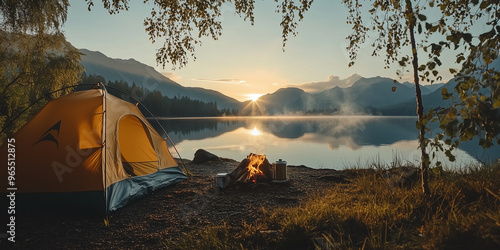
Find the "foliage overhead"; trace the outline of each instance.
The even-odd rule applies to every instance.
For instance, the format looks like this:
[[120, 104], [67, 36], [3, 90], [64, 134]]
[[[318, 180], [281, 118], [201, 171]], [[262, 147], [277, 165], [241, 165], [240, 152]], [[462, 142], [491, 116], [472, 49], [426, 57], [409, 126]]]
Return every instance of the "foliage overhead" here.
[[[500, 5], [498, 0], [479, 1], [460, 1], [451, 5], [446, 1], [436, 1], [436, 5], [443, 11], [442, 16], [433, 24], [426, 23], [430, 31], [439, 32], [445, 39], [437, 43], [432, 43], [430, 49], [435, 56], [446, 49], [455, 51], [456, 63], [462, 65], [460, 69], [449, 68], [450, 72], [456, 74], [456, 86], [450, 86], [442, 90], [443, 99], [452, 99], [454, 105], [436, 108], [428, 113], [429, 119], [439, 121], [440, 127], [444, 132], [437, 135], [436, 140], [431, 144], [436, 145], [437, 140], [442, 140], [450, 147], [444, 150], [450, 159], [455, 159], [451, 152], [460, 142], [479, 137], [479, 145], [486, 148], [491, 146], [495, 143], [500, 144], [500, 91], [500, 61], [498, 57], [500, 50]], [[438, 149], [443, 150], [439, 145]]]
[[[221, 16], [223, 11], [232, 5], [236, 14], [253, 24], [254, 20], [254, 16], [255, 0], [175, 0], [171, 1], [151, 0], [145, 0], [144, 3], [152, 3], [151, 16], [144, 18], [144, 26], [150, 40], [154, 43], [159, 42], [163, 39], [163, 43], [156, 53], [156, 62], [164, 67], [169, 63], [182, 67], [188, 63], [190, 57], [196, 59], [195, 54], [196, 45], [201, 45], [203, 37], [209, 37], [216, 40], [222, 35], [222, 29]], [[280, 24], [282, 28], [283, 46], [285, 46], [289, 35], [296, 35], [296, 28], [299, 21], [303, 19], [305, 13], [310, 7], [314, 0], [274, 0], [277, 4], [276, 11], [282, 15], [282, 20]], [[129, 2], [126, 0], [102, 0], [104, 7], [111, 14], [116, 14], [123, 10], [129, 10]], [[94, 5], [94, 0], [86, 0], [88, 5], [90, 11]]]
[[61, 26], [66, 20], [68, 1], [23, 1], [0, 1], [0, 73], [0, 119], [1, 141], [14, 132], [21, 126], [49, 100], [65, 93], [53, 91], [76, 84], [82, 69], [79, 63], [80, 55], [76, 49], [66, 41], [60, 30]]
[[59, 32], [61, 27], [67, 19], [67, 9], [69, 6], [69, 0], [47, 0], [43, 1], [23, 0], [4, 0], [0, 2], [0, 19], [1, 27], [4, 31], [40, 34], [55, 32]]

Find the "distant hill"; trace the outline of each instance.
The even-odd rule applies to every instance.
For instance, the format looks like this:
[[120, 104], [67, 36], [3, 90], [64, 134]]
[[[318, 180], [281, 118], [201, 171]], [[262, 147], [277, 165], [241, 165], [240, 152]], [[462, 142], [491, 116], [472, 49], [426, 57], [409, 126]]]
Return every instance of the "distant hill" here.
[[282, 88], [271, 94], [264, 95], [259, 98], [259, 105], [262, 105], [267, 113], [272, 114], [293, 114], [302, 113], [307, 105], [307, 101], [310, 95], [301, 89], [297, 88]]
[[[420, 85], [422, 95], [426, 95], [436, 91], [436, 90], [441, 88], [446, 83], [433, 83], [435, 84], [427, 85]], [[415, 87], [414, 83], [406, 82], [402, 83], [402, 84], [414, 90], [415, 88]]]
[[[303, 85], [297, 85], [302, 88], [295, 87], [283, 88], [273, 93], [265, 95], [259, 98], [258, 103], [259, 109], [254, 111], [261, 111], [263, 115], [281, 115], [302, 113], [307, 114], [331, 114], [354, 115], [368, 114], [389, 115], [415, 115], [415, 95], [414, 84], [404, 83], [397, 83], [393, 79], [382, 77], [376, 77], [366, 78], [356, 75], [352, 77], [357, 80], [343, 87], [337, 86], [318, 92], [308, 93], [301, 87], [306, 86], [312, 87], [311, 83]], [[436, 89], [439, 93], [429, 97], [435, 102], [441, 101], [440, 89]], [[427, 88], [423, 88], [423, 92], [430, 95], [434, 92]], [[444, 85], [442, 84], [436, 84], [433, 89]], [[249, 105], [250, 101], [245, 103]]]
[[291, 87], [296, 87], [301, 89], [309, 93], [318, 93], [335, 87], [346, 88], [351, 87], [353, 83], [360, 79], [362, 77], [358, 74], [354, 74], [345, 79], [342, 79], [338, 76], [331, 75], [328, 79], [327, 81], [315, 82], [307, 83], [295, 86], [288, 86]]
[[[455, 86], [456, 88], [457, 83], [456, 79], [452, 79], [446, 83], [442, 84], [424, 85], [423, 87], [432, 92], [427, 93], [422, 89], [422, 98], [425, 110], [429, 110], [430, 108], [441, 107], [447, 107], [452, 104], [452, 99], [443, 100], [441, 92], [443, 88], [447, 89], [449, 93], [453, 93], [456, 98], [458, 96], [454, 91]], [[416, 108], [415, 97], [413, 98], [401, 103], [387, 106], [382, 108], [380, 111], [381, 113], [389, 115], [415, 115]], [[500, 69], [500, 58], [498, 58], [489, 65], [490, 68]], [[483, 94], [485, 94], [489, 91], [486, 89], [482, 89]]]
[[192, 99], [200, 100], [206, 102], [217, 102], [217, 106], [220, 108], [240, 109], [240, 102], [233, 98], [226, 96], [219, 92], [212, 90], [201, 88], [185, 87], [175, 82], [158, 72], [152, 67], [132, 59], [127, 60], [110, 58], [100, 52], [83, 49], [78, 49], [82, 54], [81, 61], [81, 65], [85, 67], [87, 76], [93, 74], [102, 76], [108, 81], [122, 81], [128, 83], [130, 87], [134, 83], [138, 86], [142, 87], [151, 91], [156, 90], [160, 91], [164, 95], [169, 97], [180, 96], [186, 96]]
[[[135, 84], [151, 91], [157, 90], [167, 97], [186, 96], [192, 99], [207, 102], [216, 102], [219, 108], [239, 109], [242, 115], [286, 115], [309, 114], [323, 114], [360, 115], [364, 114], [385, 115], [415, 115], [416, 111], [415, 94], [415, 85], [409, 82], [399, 83], [390, 78], [382, 77], [372, 77], [366, 78], [356, 74], [352, 75], [345, 79], [341, 79], [337, 76], [331, 76], [327, 81], [306, 83], [299, 85], [290, 86], [262, 96], [253, 104], [249, 101], [242, 103], [217, 91], [201, 88], [185, 87], [166, 77], [149, 66], [132, 59], [127, 60], [110, 58], [99, 52], [83, 49], [79, 49], [83, 53], [81, 64], [85, 67], [87, 74], [102, 75], [107, 81], [121, 81], [126, 82], [130, 85]], [[430, 107], [445, 106], [450, 104], [450, 100], [442, 100], [441, 90], [445, 87], [452, 91], [457, 82], [453, 79], [448, 82], [421, 86], [424, 107], [427, 111]], [[493, 67], [500, 67], [500, 59], [492, 64]]]

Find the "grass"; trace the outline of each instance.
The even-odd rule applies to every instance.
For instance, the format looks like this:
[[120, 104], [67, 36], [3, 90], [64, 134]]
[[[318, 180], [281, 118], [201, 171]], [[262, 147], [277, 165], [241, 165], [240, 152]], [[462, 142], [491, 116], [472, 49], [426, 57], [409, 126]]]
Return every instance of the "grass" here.
[[264, 215], [258, 221], [235, 228], [225, 224], [207, 227], [185, 235], [179, 240], [168, 245], [181, 249], [364, 249], [425, 248], [500, 249], [500, 163], [488, 167], [475, 166], [455, 172], [439, 170], [431, 176], [430, 185], [432, 196], [423, 198], [419, 181], [415, 181], [409, 185], [391, 185], [387, 172], [395, 170], [380, 168], [364, 170], [360, 169], [344, 170], [351, 175], [350, 184], [338, 184], [320, 195], [314, 195], [298, 206], [289, 208], [279, 208], [273, 211], [263, 210]]

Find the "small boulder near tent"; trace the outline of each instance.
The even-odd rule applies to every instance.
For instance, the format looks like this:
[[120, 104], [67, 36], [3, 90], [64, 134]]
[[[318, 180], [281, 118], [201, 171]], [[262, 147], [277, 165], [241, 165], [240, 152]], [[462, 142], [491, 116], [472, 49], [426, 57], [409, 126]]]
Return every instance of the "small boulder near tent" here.
[[187, 177], [172, 156], [165, 141], [154, 129], [136, 106], [112, 95], [101, 89], [93, 89], [71, 93], [51, 101], [39, 112], [0, 147], [0, 162], [15, 162], [15, 172], [8, 172], [6, 168], [0, 172], [0, 179], [9, 181], [9, 175], [14, 177], [1, 192], [16, 192], [16, 202], [32, 204], [36, 206], [54, 202], [66, 206], [83, 206], [108, 213], [124, 206], [131, 201], [159, 189], [185, 180]]

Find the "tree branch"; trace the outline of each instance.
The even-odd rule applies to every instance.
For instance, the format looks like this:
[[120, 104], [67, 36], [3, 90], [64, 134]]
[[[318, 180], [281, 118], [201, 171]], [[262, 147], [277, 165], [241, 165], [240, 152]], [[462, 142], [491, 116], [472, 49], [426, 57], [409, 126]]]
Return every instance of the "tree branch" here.
[[11, 82], [6, 85], [2, 91], [2, 94], [4, 94], [8, 88], [16, 83], [24, 74], [24, 72], [22, 72], [16, 76]]

